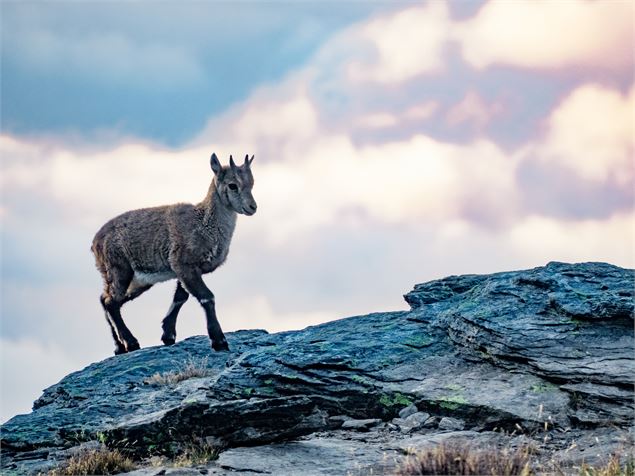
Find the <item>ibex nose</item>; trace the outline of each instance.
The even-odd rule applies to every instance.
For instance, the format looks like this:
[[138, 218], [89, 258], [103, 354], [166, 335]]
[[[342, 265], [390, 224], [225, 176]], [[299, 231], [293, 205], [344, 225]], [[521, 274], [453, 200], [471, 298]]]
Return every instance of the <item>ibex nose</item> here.
[[254, 214], [256, 212], [257, 208], [257, 204], [254, 202], [253, 202], [246, 206], [248, 213], [250, 214]]

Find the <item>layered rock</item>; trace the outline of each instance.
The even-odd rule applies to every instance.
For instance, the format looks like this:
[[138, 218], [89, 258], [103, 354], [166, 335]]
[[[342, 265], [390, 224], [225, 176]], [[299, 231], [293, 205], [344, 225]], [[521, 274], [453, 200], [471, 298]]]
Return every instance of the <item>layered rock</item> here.
[[[30, 414], [17, 416], [2, 426], [2, 468], [20, 472], [37, 472], [67, 455], [63, 449], [94, 439], [141, 457], [153, 454], [173, 454], [196, 437], [228, 450], [207, 471], [237, 470], [228, 462], [236, 453], [273, 454], [292, 451], [334, 451], [333, 441], [345, 439], [370, 454], [403, 453], [403, 438], [426, 440], [450, 432], [490, 438], [493, 430], [538, 435], [556, 451], [565, 448], [573, 438], [605, 437], [607, 446], [623, 444], [626, 430], [633, 425], [635, 360], [633, 354], [634, 271], [602, 263], [569, 264], [552, 263], [532, 270], [483, 275], [455, 276], [418, 285], [404, 297], [411, 307], [410, 311], [378, 313], [339, 320], [297, 331], [274, 334], [256, 330], [228, 333], [231, 353], [212, 353], [206, 337], [191, 337], [171, 347], [156, 347], [106, 359], [68, 376], [43, 392]], [[205, 373], [176, 383], [153, 383], [152, 375], [181, 371], [187, 362], [194, 362]], [[238, 448], [271, 443], [275, 445], [249, 450]], [[364, 442], [349, 436], [372, 433]], [[385, 468], [385, 461], [376, 460], [376, 467]], [[411, 409], [400, 417], [398, 412], [412, 405]]]

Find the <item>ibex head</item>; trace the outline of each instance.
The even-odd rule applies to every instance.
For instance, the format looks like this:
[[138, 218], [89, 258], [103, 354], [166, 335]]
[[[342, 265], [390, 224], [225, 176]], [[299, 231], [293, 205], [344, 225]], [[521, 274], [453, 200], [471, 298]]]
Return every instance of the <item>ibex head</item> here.
[[210, 158], [211, 167], [216, 177], [216, 188], [221, 201], [226, 206], [232, 209], [238, 213], [250, 216], [256, 212], [257, 206], [252, 194], [252, 190], [254, 183], [251, 167], [254, 157], [246, 155], [244, 162], [241, 166], [237, 166], [234, 161], [232, 156], [230, 156], [230, 165], [225, 167], [221, 166], [220, 162], [215, 153]]

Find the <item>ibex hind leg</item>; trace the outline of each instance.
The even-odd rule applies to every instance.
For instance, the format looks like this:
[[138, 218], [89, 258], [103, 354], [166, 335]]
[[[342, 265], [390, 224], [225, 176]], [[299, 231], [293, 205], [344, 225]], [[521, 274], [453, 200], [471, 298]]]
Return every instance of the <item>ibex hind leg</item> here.
[[131, 268], [118, 267], [110, 269], [105, 291], [101, 298], [102, 305], [107, 315], [107, 319], [111, 327], [116, 347], [115, 354], [134, 351], [140, 348], [138, 341], [132, 334], [123, 321], [120, 310], [122, 305], [127, 301], [139, 295], [140, 293], [135, 296], [127, 296], [126, 292], [132, 279], [133, 273]]
[[106, 320], [111, 330], [111, 331], [115, 345], [115, 349], [114, 354], [117, 355], [122, 354], [127, 352], [125, 345], [120, 339], [117, 333], [116, 328], [110, 317], [109, 313], [105, 310], [104, 299], [103, 295], [100, 297], [100, 301], [103, 308], [104, 306]]

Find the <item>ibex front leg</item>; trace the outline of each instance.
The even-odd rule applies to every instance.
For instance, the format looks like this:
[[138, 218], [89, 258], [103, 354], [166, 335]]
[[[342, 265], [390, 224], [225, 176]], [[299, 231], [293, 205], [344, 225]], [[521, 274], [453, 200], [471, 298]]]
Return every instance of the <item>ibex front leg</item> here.
[[173, 301], [167, 314], [162, 323], [163, 333], [161, 339], [165, 345], [171, 345], [175, 343], [176, 335], [176, 322], [178, 314], [182, 306], [187, 300], [189, 296], [188, 292], [183, 288], [180, 281], [177, 281], [177, 286], [174, 294]]
[[216, 351], [228, 351], [229, 349], [227, 342], [216, 316], [215, 307], [215, 300], [214, 295], [204, 283], [201, 273], [190, 270], [181, 275], [177, 275], [180, 282], [184, 285], [185, 289], [197, 299], [205, 311], [207, 322], [207, 328], [212, 348]]

